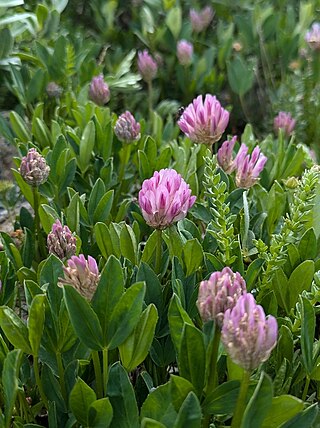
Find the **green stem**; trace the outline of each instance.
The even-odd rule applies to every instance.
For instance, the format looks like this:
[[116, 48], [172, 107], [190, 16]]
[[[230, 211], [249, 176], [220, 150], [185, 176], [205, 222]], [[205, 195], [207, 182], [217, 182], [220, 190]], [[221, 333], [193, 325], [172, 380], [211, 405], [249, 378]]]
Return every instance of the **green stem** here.
[[37, 384], [41, 399], [45, 407], [48, 409], [48, 402], [45, 394], [43, 388], [42, 382], [40, 376], [39, 367], [38, 356], [34, 356], [33, 359], [33, 365], [36, 383]]
[[107, 392], [108, 374], [109, 369], [108, 362], [108, 348], [104, 348], [103, 351], [103, 380], [104, 392], [104, 396], [106, 396]]
[[310, 377], [308, 376], [307, 375], [304, 388], [302, 396], [302, 400], [305, 401], [307, 396], [307, 394], [309, 387], [310, 381]]
[[61, 354], [60, 352], [57, 352], [56, 355], [58, 369], [59, 379], [60, 386], [62, 395], [64, 400], [67, 401], [67, 396], [65, 383], [64, 374], [64, 369]]
[[42, 255], [44, 256], [45, 255], [45, 251], [42, 237], [40, 227], [39, 207], [40, 205], [40, 197], [38, 189], [36, 186], [32, 186], [33, 194], [33, 204], [34, 214], [35, 236], [35, 242], [38, 247], [37, 250], [39, 258], [40, 260]]
[[246, 405], [246, 400], [248, 388], [250, 380], [250, 372], [246, 370], [244, 370], [243, 375], [243, 377], [237, 402], [235, 411], [233, 417], [232, 421], [231, 428], [239, 428], [241, 425], [241, 423]]
[[216, 322], [215, 327], [214, 336], [211, 349], [210, 361], [209, 368], [209, 372], [207, 384], [206, 389], [206, 395], [208, 395], [216, 388], [217, 384], [217, 364], [219, 348], [221, 333], [221, 331], [219, 327]]
[[98, 351], [92, 351], [92, 357], [95, 375], [96, 384], [96, 388], [97, 398], [103, 398], [103, 384], [101, 372], [101, 367], [100, 362], [99, 355]]
[[116, 214], [118, 201], [120, 197], [123, 190], [124, 180], [123, 180], [125, 173], [126, 167], [130, 158], [131, 150], [131, 144], [125, 144], [122, 149], [122, 156], [121, 163], [119, 168], [118, 179], [119, 185], [114, 197], [112, 214], [114, 215]]
[[157, 229], [156, 232], [157, 236], [156, 249], [156, 253], [155, 270], [156, 274], [159, 274], [161, 272], [161, 268], [162, 250], [162, 231], [161, 229]]
[[148, 81], [148, 101], [149, 119], [150, 124], [149, 122], [150, 129], [153, 129], [151, 128], [152, 124], [152, 117], [153, 109], [152, 94], [153, 96], [152, 80]]

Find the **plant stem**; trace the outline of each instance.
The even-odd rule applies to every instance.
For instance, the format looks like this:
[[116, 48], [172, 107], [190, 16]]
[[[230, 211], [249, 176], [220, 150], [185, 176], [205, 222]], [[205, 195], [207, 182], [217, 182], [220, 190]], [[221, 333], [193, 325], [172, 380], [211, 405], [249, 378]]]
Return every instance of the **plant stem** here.
[[217, 382], [217, 364], [219, 348], [221, 333], [219, 326], [215, 322], [215, 327], [214, 336], [211, 348], [210, 358], [209, 371], [208, 379], [206, 389], [206, 395], [208, 395], [215, 389]]
[[243, 377], [237, 402], [235, 411], [233, 417], [232, 421], [231, 428], [239, 428], [241, 425], [241, 423], [246, 405], [246, 399], [250, 378], [250, 372], [246, 370], [244, 370], [243, 375]]
[[107, 392], [108, 374], [108, 368], [109, 370], [108, 363], [108, 348], [104, 348], [103, 351], [103, 381], [104, 391], [104, 395], [105, 397]]
[[48, 402], [45, 394], [43, 388], [42, 382], [40, 377], [39, 368], [38, 356], [34, 355], [36, 356], [33, 356], [33, 365], [36, 383], [37, 384], [41, 399], [45, 407], [48, 409]]
[[39, 207], [40, 203], [39, 192], [37, 187], [33, 186], [32, 188], [33, 192], [33, 204], [34, 214], [35, 236], [35, 240], [36, 250], [38, 253], [39, 260], [41, 260], [41, 256], [46, 254], [45, 253], [41, 232], [40, 227]]
[[152, 124], [152, 117], [153, 109], [152, 94], [153, 90], [152, 86], [152, 82], [150, 79], [148, 82], [148, 101], [149, 119], [150, 124], [149, 122], [150, 129], [153, 129], [151, 128]]
[[63, 397], [66, 402], [67, 400], [67, 396], [65, 383], [64, 374], [64, 369], [61, 354], [60, 352], [57, 352], [56, 355], [58, 369], [60, 388], [61, 386], [61, 392]]
[[309, 387], [310, 382], [310, 378], [307, 374], [305, 384], [302, 396], [302, 400], [305, 401], [306, 399], [307, 394]]
[[162, 249], [162, 231], [161, 229], [157, 229], [156, 232], [157, 236], [156, 249], [156, 253], [155, 270], [156, 274], [159, 274], [161, 270]]
[[100, 362], [99, 355], [98, 351], [92, 351], [92, 357], [95, 375], [96, 384], [96, 388], [97, 398], [103, 398], [103, 383], [101, 373], [101, 367]]
[[123, 188], [124, 180], [123, 180], [125, 173], [126, 167], [130, 158], [131, 150], [131, 144], [125, 144], [122, 149], [123, 153], [122, 160], [119, 169], [118, 177], [119, 185], [114, 197], [113, 206], [113, 214], [115, 215], [116, 213], [118, 201], [121, 195]]

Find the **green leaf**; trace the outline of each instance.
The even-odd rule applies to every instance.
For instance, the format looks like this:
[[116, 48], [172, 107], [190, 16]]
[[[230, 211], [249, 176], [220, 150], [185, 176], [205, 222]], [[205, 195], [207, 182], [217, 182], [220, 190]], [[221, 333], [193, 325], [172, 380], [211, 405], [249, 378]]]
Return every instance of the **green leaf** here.
[[153, 419], [147, 418], [143, 418], [141, 425], [141, 428], [166, 428], [166, 426], [160, 422], [157, 421]]
[[62, 289], [57, 285], [59, 277], [64, 277], [63, 268], [63, 262], [54, 255], [50, 254], [48, 258], [39, 266], [39, 283], [41, 287], [45, 284], [48, 284], [47, 292], [51, 308], [54, 314], [58, 314], [60, 309], [61, 302], [62, 296]]
[[11, 110], [10, 115], [10, 120], [12, 128], [15, 133], [20, 141], [26, 143], [31, 140], [31, 134], [25, 123], [19, 114]]
[[45, 317], [45, 302], [46, 296], [42, 294], [37, 294], [33, 299], [29, 311], [28, 325], [29, 337], [29, 341], [33, 352], [31, 353], [35, 356], [38, 356], [40, 345], [41, 339], [43, 332]]
[[2, 28], [0, 32], [0, 38], [1, 42], [0, 49], [0, 59], [2, 59], [8, 57], [13, 47], [14, 40], [9, 29], [10, 28]]
[[299, 296], [304, 290], [308, 291], [310, 289], [314, 274], [314, 262], [311, 260], [306, 260], [297, 267], [292, 273], [288, 281], [288, 296], [290, 303], [290, 308], [294, 308]]
[[109, 428], [110, 424], [113, 417], [113, 410], [109, 400], [109, 398], [104, 398], [97, 400], [92, 403], [89, 408], [88, 419], [88, 425], [93, 428]]
[[141, 314], [139, 321], [131, 335], [119, 346], [119, 350], [122, 364], [127, 370], [129, 372], [133, 371], [138, 365], [142, 363], [147, 356], [152, 343], [158, 318], [157, 308], [151, 303]]
[[110, 350], [117, 347], [127, 339], [137, 324], [139, 320], [142, 309], [143, 301], [145, 293], [145, 285], [142, 281], [138, 283], [134, 284], [124, 293], [115, 307], [110, 320], [110, 326], [108, 332], [108, 346]]
[[228, 80], [232, 90], [241, 97], [247, 92], [251, 89], [254, 82], [254, 73], [252, 67], [248, 66], [243, 58], [237, 55], [233, 60], [227, 63], [227, 68]]
[[93, 121], [89, 121], [84, 130], [80, 141], [79, 154], [79, 164], [80, 170], [84, 173], [88, 169], [90, 165], [90, 161], [95, 141], [95, 127]]
[[194, 388], [191, 382], [190, 382], [186, 379], [180, 376], [175, 375], [171, 375], [170, 378], [171, 391], [172, 403], [176, 411], [178, 412], [182, 404], [185, 400], [187, 396], [191, 391], [194, 392]]
[[84, 344], [89, 348], [95, 350], [99, 350], [103, 349], [103, 339], [101, 326], [98, 317], [84, 297], [81, 296], [72, 286], [66, 285], [63, 288], [64, 297], [66, 305], [71, 321], [73, 327], [77, 335], [82, 342]]
[[107, 225], [103, 223], [99, 222], [94, 226], [94, 231], [97, 244], [102, 255], [106, 260], [107, 258], [113, 254], [113, 248], [112, 244], [109, 230]]
[[182, 257], [184, 261], [186, 268], [186, 277], [197, 271], [202, 264], [203, 260], [203, 250], [201, 245], [198, 240], [199, 239], [194, 238], [194, 239], [189, 240], [184, 244], [183, 249]]
[[120, 236], [120, 248], [122, 255], [126, 258], [131, 261], [131, 263], [135, 265], [136, 264], [137, 254], [137, 243], [135, 235], [132, 229], [129, 225], [125, 224], [121, 231]]
[[184, 325], [187, 323], [193, 327], [193, 323], [187, 312], [183, 309], [179, 299], [177, 295], [173, 294], [171, 301], [169, 305], [168, 316], [170, 331], [172, 340], [177, 352], [179, 352], [181, 344], [182, 337], [181, 335]]
[[100, 222], [106, 222], [110, 213], [112, 207], [114, 196], [114, 190], [112, 189], [105, 193], [98, 204], [94, 212], [93, 219], [93, 223]]
[[150, 393], [143, 404], [141, 410], [141, 419], [146, 418], [150, 418], [162, 423], [167, 427], [173, 427], [177, 417], [177, 413], [174, 408], [171, 397], [170, 390], [170, 382], [160, 386]]
[[145, 303], [147, 304], [154, 303], [157, 308], [159, 313], [161, 313], [163, 305], [162, 300], [162, 287], [160, 282], [156, 274], [148, 264], [141, 262], [136, 278], [137, 281], [144, 281], [146, 284], [146, 288]]
[[70, 408], [79, 423], [86, 427], [88, 426], [88, 418], [90, 406], [96, 401], [96, 395], [94, 391], [80, 378], [78, 378], [70, 394], [69, 401]]
[[104, 344], [107, 345], [107, 340], [108, 330], [110, 327], [110, 321], [114, 309], [124, 293], [124, 282], [123, 269], [118, 259], [113, 256], [111, 256], [108, 260], [101, 274], [100, 280], [92, 301], [92, 306], [99, 319], [102, 330]]
[[294, 396], [288, 395], [281, 395], [272, 399], [272, 405], [263, 422], [262, 428], [277, 428], [281, 426], [285, 422], [292, 418], [298, 413], [302, 411], [304, 407], [303, 401]]
[[177, 39], [180, 33], [182, 24], [182, 12], [180, 7], [176, 5], [176, 7], [171, 8], [169, 12], [166, 17], [166, 23], [168, 27], [173, 35], [175, 39]]
[[93, 215], [100, 201], [105, 193], [105, 186], [101, 178], [98, 178], [95, 183], [90, 194], [87, 211], [91, 222], [93, 222]]
[[312, 428], [314, 427], [313, 423], [315, 420], [317, 416], [318, 412], [318, 403], [315, 403], [302, 412], [299, 413], [291, 419], [281, 426], [281, 428]]
[[151, 234], [147, 240], [146, 244], [145, 244], [141, 259], [141, 262], [144, 262], [149, 264], [152, 260], [156, 250], [157, 241], [157, 237], [158, 231], [154, 230]]
[[12, 417], [19, 385], [19, 380], [18, 378], [22, 355], [22, 351], [15, 349], [8, 353], [4, 361], [3, 369], [2, 374], [2, 379], [4, 402], [4, 408], [6, 424], [7, 427], [11, 426], [10, 422]]
[[138, 150], [139, 171], [139, 175], [141, 180], [149, 179], [152, 174], [152, 170], [148, 159], [146, 155], [142, 150]]
[[185, 324], [183, 330], [178, 361], [180, 375], [190, 381], [193, 385], [199, 398], [201, 396], [204, 384], [205, 378], [206, 355], [204, 341], [202, 332], [190, 324]]
[[240, 428], [260, 428], [262, 424], [272, 405], [272, 398], [273, 392], [271, 379], [264, 373], [262, 373], [260, 379], [252, 396], [245, 410]]
[[301, 344], [302, 360], [305, 369], [309, 376], [314, 368], [313, 357], [313, 345], [314, 341], [315, 329], [316, 322], [314, 309], [312, 305], [307, 298], [300, 296], [301, 310]]
[[202, 407], [204, 414], [232, 414], [234, 411], [239, 393], [240, 387], [240, 382], [236, 380], [225, 382], [217, 387], [210, 395], [206, 397], [203, 403]]
[[113, 410], [113, 418], [110, 427], [113, 428], [140, 428], [138, 409], [134, 392], [132, 385], [128, 377], [126, 370], [117, 362], [110, 367], [107, 389], [107, 394], [110, 400]]
[[305, 232], [300, 241], [298, 248], [298, 250], [302, 260], [309, 260], [307, 259], [313, 260], [316, 258], [317, 254], [317, 241], [315, 233], [313, 228], [310, 228]]
[[52, 228], [52, 226], [59, 217], [55, 209], [50, 206], [46, 204], [41, 204], [39, 208], [39, 215], [41, 224], [46, 234], [49, 234]]
[[27, 327], [24, 323], [12, 309], [6, 306], [0, 306], [0, 325], [6, 336], [11, 344], [16, 348], [20, 349], [24, 352], [28, 354], [32, 354], [32, 349], [28, 338], [29, 336]]
[[177, 419], [174, 425], [174, 428], [186, 428], [184, 427], [193, 428], [201, 428], [201, 420], [202, 416], [200, 404], [198, 399], [194, 392], [190, 392], [183, 403], [179, 411]]

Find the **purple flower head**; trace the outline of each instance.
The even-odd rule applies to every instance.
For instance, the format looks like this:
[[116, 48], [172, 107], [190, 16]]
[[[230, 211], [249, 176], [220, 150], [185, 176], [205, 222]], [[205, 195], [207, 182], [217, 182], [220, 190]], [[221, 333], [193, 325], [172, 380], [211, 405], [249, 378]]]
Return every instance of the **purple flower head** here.
[[191, 196], [191, 190], [188, 185], [181, 176], [174, 169], [164, 169], [154, 172], [153, 177], [145, 180], [139, 193], [139, 204], [146, 223], [152, 227], [159, 229], [164, 229], [168, 227], [173, 223], [183, 219], [196, 200], [196, 196]]
[[68, 259], [76, 253], [76, 237], [72, 233], [68, 227], [69, 226], [62, 226], [60, 220], [56, 220], [56, 221], [52, 226], [52, 231], [48, 234], [47, 239], [47, 245], [49, 252], [54, 254], [62, 260], [64, 259]]
[[185, 40], [179, 40], [177, 44], [177, 56], [180, 64], [184, 66], [190, 65], [192, 63], [193, 51], [193, 44]]
[[290, 113], [285, 112], [281, 111], [274, 119], [274, 130], [277, 135], [280, 128], [281, 129], [282, 129], [285, 135], [290, 136], [292, 133], [295, 126], [296, 122], [292, 117]]
[[309, 30], [306, 34], [305, 39], [311, 49], [316, 50], [320, 50], [320, 23], [313, 23], [311, 30]]
[[126, 143], [130, 143], [139, 139], [140, 137], [140, 125], [129, 111], [127, 111], [120, 115], [116, 122], [114, 129], [115, 134], [119, 140]]
[[99, 106], [103, 106], [104, 105], [109, 101], [110, 97], [110, 92], [108, 84], [104, 81], [104, 78], [102, 74], [98, 75], [100, 76], [94, 76], [90, 84], [89, 91], [89, 99]]
[[272, 316], [266, 317], [263, 308], [259, 305], [257, 305], [254, 298], [249, 292], [240, 297], [233, 309], [228, 309], [225, 313], [223, 322], [221, 339], [231, 359], [247, 371], [252, 371], [269, 358], [272, 350], [276, 345], [277, 341], [278, 328], [276, 319]]
[[192, 101], [192, 103], [187, 106], [177, 123], [183, 133], [193, 141], [198, 143], [202, 143], [210, 146], [220, 139], [228, 124], [229, 120], [229, 112], [223, 108], [214, 95], [207, 94], [203, 102], [202, 94]]
[[237, 136], [234, 136], [230, 141], [228, 140], [224, 142], [220, 148], [217, 153], [217, 160], [220, 167], [224, 171], [228, 174], [229, 174], [235, 170], [236, 166], [233, 157], [233, 149], [236, 142]]
[[158, 68], [158, 66], [156, 62], [148, 52], [149, 51], [145, 50], [142, 52], [138, 52], [138, 70], [143, 79], [147, 82], [151, 82], [156, 76]]
[[192, 29], [195, 33], [199, 33], [203, 31], [208, 27], [212, 20], [214, 15], [214, 11], [213, 10], [210, 6], [207, 6], [204, 8], [199, 12], [193, 9], [190, 10], [189, 15], [192, 28]]
[[225, 311], [234, 307], [240, 296], [246, 293], [246, 282], [238, 272], [234, 273], [229, 267], [225, 267], [221, 272], [215, 272], [211, 274], [209, 280], [205, 280], [200, 283], [197, 304], [198, 309], [202, 319], [205, 322], [212, 320], [216, 321], [221, 329]]
[[82, 253], [78, 256], [72, 256], [67, 262], [67, 266], [64, 266], [64, 278], [59, 278], [59, 286], [68, 285], [72, 286], [84, 297], [89, 300], [91, 300], [95, 292], [100, 278], [99, 271], [97, 265], [96, 260], [89, 255], [87, 261]]
[[19, 171], [22, 177], [29, 185], [34, 186], [38, 186], [46, 182], [50, 172], [50, 168], [47, 164], [45, 158], [41, 155], [32, 147], [28, 152], [26, 156], [22, 158]]
[[267, 160], [267, 157], [262, 154], [259, 147], [255, 147], [250, 157], [247, 153], [249, 148], [244, 144], [242, 144], [236, 157], [234, 163], [236, 166], [236, 177], [235, 179], [237, 187], [248, 189], [258, 182], [260, 174], [264, 167]]

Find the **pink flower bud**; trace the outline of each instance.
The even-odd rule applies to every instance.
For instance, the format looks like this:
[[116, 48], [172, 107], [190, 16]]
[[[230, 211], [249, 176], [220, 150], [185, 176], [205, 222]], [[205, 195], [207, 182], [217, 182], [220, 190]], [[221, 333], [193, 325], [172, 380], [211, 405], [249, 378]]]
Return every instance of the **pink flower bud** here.
[[179, 40], [177, 44], [177, 56], [179, 61], [181, 65], [186, 66], [191, 64], [192, 63], [193, 51], [193, 44], [185, 40]]
[[320, 50], [320, 23], [313, 23], [311, 30], [309, 30], [306, 34], [305, 39], [309, 46], [312, 50]]
[[119, 140], [126, 143], [130, 143], [139, 139], [140, 137], [140, 125], [129, 111], [127, 111], [120, 115], [116, 122], [114, 129], [115, 134]]
[[197, 143], [202, 143], [210, 146], [221, 138], [229, 122], [229, 112], [223, 108], [215, 96], [208, 94], [205, 97], [204, 101], [200, 94], [193, 102], [186, 107], [177, 123], [183, 133], [193, 141]]
[[95, 292], [100, 278], [99, 271], [97, 265], [96, 260], [89, 255], [87, 261], [82, 253], [78, 256], [72, 256], [67, 262], [67, 266], [63, 267], [64, 273], [64, 278], [59, 278], [58, 286], [68, 285], [72, 286], [84, 297], [88, 300], [91, 300]]
[[200, 283], [197, 304], [199, 312], [203, 321], [206, 322], [214, 319], [221, 328], [223, 321], [225, 311], [234, 307], [240, 296], [246, 293], [246, 284], [243, 278], [238, 272], [234, 273], [229, 267], [225, 267], [221, 272], [215, 272], [211, 274], [209, 280], [205, 280]]
[[171, 169], [164, 169], [154, 172], [153, 177], [144, 181], [141, 189], [139, 193], [139, 204], [146, 223], [152, 227], [160, 229], [165, 229], [178, 220], [183, 219], [196, 200], [196, 196], [191, 196], [191, 190], [189, 186], [175, 170]]
[[189, 15], [192, 28], [193, 32], [199, 33], [203, 31], [208, 27], [212, 20], [214, 15], [214, 11], [213, 10], [210, 6], [207, 6], [204, 8], [199, 12], [193, 9], [191, 9]]
[[258, 182], [260, 174], [264, 167], [267, 160], [267, 157], [262, 154], [259, 147], [255, 147], [251, 155], [247, 155], [248, 147], [244, 144], [242, 144], [236, 157], [234, 163], [236, 166], [236, 177], [235, 179], [237, 187], [247, 189], [251, 187]]
[[149, 82], [153, 80], [156, 76], [158, 68], [158, 66], [156, 62], [151, 56], [146, 49], [142, 52], [138, 52], [138, 70], [143, 79], [147, 82]]
[[47, 239], [47, 245], [49, 252], [55, 254], [58, 258], [62, 259], [68, 259], [76, 253], [76, 237], [72, 233], [68, 227], [69, 226], [62, 226], [60, 220], [56, 220], [56, 221], [52, 226], [52, 231], [48, 234]]
[[54, 82], [49, 82], [46, 87], [46, 91], [49, 98], [58, 98], [62, 95], [63, 91], [62, 87], [57, 84]]
[[102, 74], [98, 75], [100, 76], [93, 77], [93, 78], [90, 84], [89, 91], [89, 99], [99, 106], [103, 106], [104, 105], [109, 101], [110, 97], [110, 92], [108, 84], [104, 81], [104, 78]]
[[221, 339], [227, 352], [232, 360], [243, 368], [248, 371], [252, 371], [269, 358], [272, 350], [276, 345], [277, 341], [278, 328], [276, 319], [272, 316], [265, 317], [264, 309], [256, 303], [254, 298], [249, 292], [240, 297], [233, 309], [228, 309], [225, 313], [223, 322]]
[[281, 111], [274, 119], [274, 130], [277, 135], [280, 128], [281, 129], [283, 130], [284, 134], [288, 136], [292, 134], [296, 122], [289, 113]]
[[50, 168], [47, 164], [45, 158], [41, 155], [33, 147], [28, 152], [26, 156], [22, 158], [19, 171], [22, 177], [29, 185], [34, 186], [38, 186], [42, 184], [46, 181], [48, 177], [50, 172]]
[[217, 153], [217, 160], [219, 165], [222, 170], [229, 174], [233, 172], [236, 166], [234, 162], [233, 155], [233, 149], [236, 142], [237, 137], [235, 136], [229, 141], [225, 141], [220, 148]]

